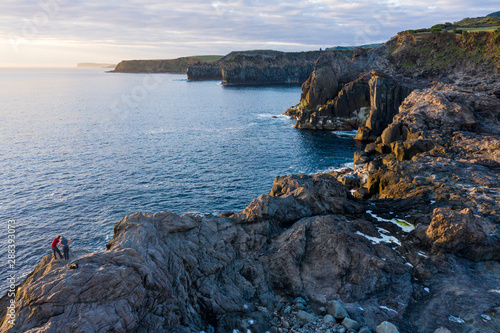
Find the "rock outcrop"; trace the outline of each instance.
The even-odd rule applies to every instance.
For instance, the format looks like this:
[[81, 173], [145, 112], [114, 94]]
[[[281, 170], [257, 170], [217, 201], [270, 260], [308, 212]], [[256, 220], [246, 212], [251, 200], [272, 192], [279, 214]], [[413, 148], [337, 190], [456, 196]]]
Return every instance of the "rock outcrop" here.
[[[336, 97], [327, 101], [324, 105], [311, 109], [298, 106], [290, 108], [285, 114], [297, 120], [296, 127], [300, 129], [350, 130], [360, 129], [356, 139], [364, 141], [374, 140], [392, 121], [393, 116], [397, 113], [401, 103], [412, 90], [410, 86], [402, 84], [380, 72], [371, 71], [342, 86]], [[318, 95], [306, 97], [306, 101], [317, 100], [323, 92], [319, 92]]]
[[[304, 84], [300, 103], [285, 112], [296, 120], [296, 127], [303, 129], [326, 129], [330, 130], [359, 129], [356, 139], [364, 141], [374, 141], [391, 122], [401, 103], [413, 89], [430, 87], [432, 80], [463, 85], [478, 85], [491, 84], [498, 75], [500, 67], [498, 48], [500, 41], [500, 31], [456, 34], [449, 32], [430, 33], [430, 32], [416, 34], [407, 31], [401, 33], [380, 47], [368, 50], [364, 49], [354, 51], [329, 51], [320, 56], [310, 77]], [[370, 71], [376, 71], [377, 76], [368, 84], [359, 77], [366, 77]], [[371, 97], [368, 104], [366, 97], [368, 87], [360, 88], [360, 84], [368, 85]], [[358, 97], [354, 100], [349, 97], [349, 93]], [[365, 123], [367, 112], [372, 113]]]

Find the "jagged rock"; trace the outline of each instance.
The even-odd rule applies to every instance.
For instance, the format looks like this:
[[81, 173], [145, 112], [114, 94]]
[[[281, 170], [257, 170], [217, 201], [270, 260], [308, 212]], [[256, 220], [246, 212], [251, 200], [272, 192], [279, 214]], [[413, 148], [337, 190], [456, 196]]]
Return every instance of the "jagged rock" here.
[[327, 174], [310, 176], [302, 175], [296, 175], [281, 177], [277, 177], [269, 194], [262, 195], [252, 201], [248, 207], [236, 216], [242, 223], [258, 221], [264, 219], [272, 219], [287, 222], [297, 220], [303, 217], [312, 216], [328, 212], [333, 213], [347, 213], [352, 214], [361, 212], [361, 206], [348, 198], [350, 191], [332, 176]]
[[372, 76], [369, 82], [370, 92], [370, 106], [371, 108], [370, 115], [366, 122], [366, 127], [371, 130], [368, 136], [368, 140], [374, 141], [392, 121], [393, 117], [398, 113], [398, 109], [406, 97], [410, 94], [413, 89], [409, 86], [401, 84], [384, 74], [379, 72], [372, 71]]
[[326, 315], [325, 315], [323, 319], [323, 323], [327, 324], [332, 323], [336, 323], [336, 321], [334, 317], [332, 315], [328, 314]]
[[[327, 87], [332, 84], [331, 88], [322, 87], [321, 92], [331, 89], [339, 90], [332, 97], [324, 102], [322, 106], [314, 107], [310, 100], [314, 98], [322, 99], [322, 97], [314, 97], [314, 89], [309, 89], [309, 93], [305, 94], [306, 101], [302, 100], [300, 105], [291, 110], [289, 109], [286, 114], [291, 116], [297, 120], [296, 126], [298, 128], [340, 130], [350, 130], [362, 128], [361, 132], [357, 134], [356, 138], [364, 141], [369, 140], [373, 141], [392, 120], [393, 116], [397, 113], [398, 108], [404, 98], [411, 92], [411, 88], [400, 84], [384, 74], [372, 71], [371, 73], [366, 73], [347, 83], [338, 82], [334, 83], [324, 83]], [[343, 72], [350, 73], [348, 69], [343, 68]], [[336, 69], [335, 75], [339, 73]]]
[[484, 219], [475, 217], [471, 209], [467, 208], [460, 211], [455, 211], [448, 208], [436, 208], [433, 212], [433, 217], [431, 223], [425, 234], [431, 239], [434, 248], [460, 253], [472, 260], [478, 260], [491, 259], [496, 260], [500, 259], [500, 240], [497, 235], [498, 235], [497, 227], [490, 222]]
[[378, 326], [377, 327], [376, 332], [379, 333], [399, 333], [399, 331], [396, 326], [389, 322], [385, 321]]
[[396, 123], [391, 123], [393, 124], [389, 124], [387, 128], [385, 128], [381, 135], [382, 143], [385, 145], [389, 145], [397, 141], [402, 141], [406, 140], [408, 135], [406, 126]]

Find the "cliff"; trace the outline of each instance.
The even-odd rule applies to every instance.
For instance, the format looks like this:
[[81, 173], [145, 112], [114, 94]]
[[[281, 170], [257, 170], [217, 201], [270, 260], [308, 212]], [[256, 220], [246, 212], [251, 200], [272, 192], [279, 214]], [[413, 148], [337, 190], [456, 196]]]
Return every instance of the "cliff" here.
[[193, 81], [216, 80], [222, 80], [222, 59], [217, 61], [208, 63], [206, 62], [200, 62], [188, 65], [187, 70], [187, 76], [188, 80]]
[[[181, 216], [167, 212], [152, 214], [137, 213], [126, 217], [116, 224], [113, 237], [104, 251], [79, 255], [68, 263], [51, 259], [47, 254], [16, 291], [17, 318], [15, 326], [9, 325], [3, 305], [1, 310], [1, 332], [220, 332], [245, 331], [312, 332], [316, 331], [385, 332], [498, 332], [500, 328], [500, 240], [498, 212], [500, 208], [500, 101], [495, 92], [453, 87], [439, 83], [430, 88], [414, 90], [401, 105], [399, 112], [377, 140], [355, 156], [356, 168], [310, 176], [296, 175], [276, 177], [269, 193], [257, 197], [240, 213], [221, 216]], [[5, 304], [7, 295], [0, 302]]]
[[228, 85], [256, 85], [279, 84], [300, 84], [307, 79], [314, 68], [314, 64], [320, 54], [320, 51], [302, 52], [284, 52], [269, 50], [254, 50], [250, 51], [242, 51], [232, 52], [222, 58], [218, 61], [210, 63], [195, 63], [188, 66], [187, 74], [189, 80], [222, 80], [222, 83]]
[[[305, 129], [320, 129], [339, 130], [360, 128], [356, 139], [367, 141], [373, 141], [391, 121], [405, 97], [416, 88], [430, 87], [432, 79], [462, 85], [481, 85], [494, 83], [500, 68], [500, 57], [498, 45], [500, 44], [500, 30], [492, 32], [465, 32], [460, 33], [440, 32], [413, 33], [409, 31], [402, 32], [380, 47], [368, 50], [360, 49], [354, 52], [329, 51], [321, 55], [316, 64], [313, 72], [304, 84], [300, 103], [285, 113], [297, 120], [295, 127]], [[371, 71], [370, 78], [366, 77]]]
[[222, 64], [222, 83], [229, 85], [279, 84], [301, 84], [307, 79], [314, 68], [314, 65], [320, 53], [319, 51], [312, 51], [310, 52], [299, 52], [295, 53], [291, 52], [272, 55], [265, 55], [261, 54], [253, 55], [237, 55], [236, 57], [226, 60]]
[[189, 64], [210, 62], [219, 60], [222, 56], [194, 56], [192, 57], [183, 57], [175, 59], [159, 60], [125, 60], [120, 62], [112, 72], [117, 73], [185, 73]]
[[226, 60], [230, 60], [239, 55], [244, 55], [248, 56], [259, 55], [271, 56], [273, 55], [280, 54], [283, 52], [271, 50], [248, 50], [246, 51], [233, 51], [217, 60], [212, 62], [200, 62], [189, 64], [187, 70], [187, 74], [188, 80], [192, 81], [211, 80], [222, 80], [222, 68], [223, 64]]

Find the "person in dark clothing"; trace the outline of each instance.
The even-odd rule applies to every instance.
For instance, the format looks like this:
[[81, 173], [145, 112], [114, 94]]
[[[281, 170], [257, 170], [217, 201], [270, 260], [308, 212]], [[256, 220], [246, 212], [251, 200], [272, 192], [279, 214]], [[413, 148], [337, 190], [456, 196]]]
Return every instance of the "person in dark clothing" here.
[[58, 243], [61, 236], [57, 236], [52, 242], [51, 247], [54, 255], [54, 259], [58, 259], [57, 258], [56, 254], [57, 252], [62, 260], [63, 257], [60, 251], [57, 246]]
[[60, 235], [59, 241], [63, 246], [64, 259], [68, 260], [69, 258], [69, 245], [70, 239], [67, 239], [61, 236]]

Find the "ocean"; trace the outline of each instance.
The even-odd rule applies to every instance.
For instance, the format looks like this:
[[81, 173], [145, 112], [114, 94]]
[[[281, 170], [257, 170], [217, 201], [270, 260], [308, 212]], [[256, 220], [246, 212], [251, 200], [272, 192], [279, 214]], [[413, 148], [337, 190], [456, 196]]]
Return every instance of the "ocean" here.
[[[39, 262], [42, 256], [51, 253], [50, 244], [53, 238], [60, 234], [72, 239], [71, 247], [91, 251], [102, 251], [113, 234], [113, 225], [126, 215], [139, 211], [151, 213], [166, 210], [178, 213], [217, 214], [242, 211], [257, 195], [269, 192], [274, 178], [279, 175], [319, 173], [352, 164], [353, 152], [360, 147], [353, 139], [353, 133], [335, 133], [328, 131], [304, 131], [293, 128], [294, 121], [280, 114], [300, 100], [301, 87], [295, 86], [243, 87], [223, 87], [216, 81], [188, 82], [185, 75], [163, 74], [110, 74], [101, 69], [0, 69], [0, 180], [1, 184], [0, 215], [2, 230], [0, 234], [1, 292], [6, 291], [8, 273], [14, 271], [19, 283]], [[8, 267], [8, 220], [16, 220], [10, 231], [15, 235], [15, 267]]]

